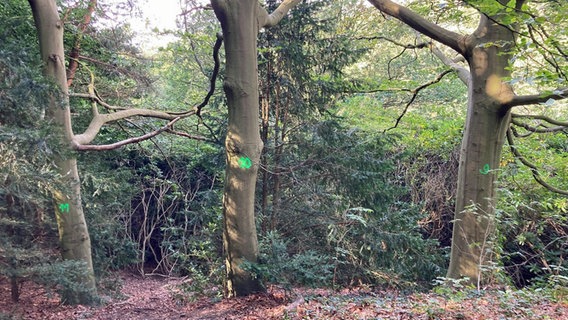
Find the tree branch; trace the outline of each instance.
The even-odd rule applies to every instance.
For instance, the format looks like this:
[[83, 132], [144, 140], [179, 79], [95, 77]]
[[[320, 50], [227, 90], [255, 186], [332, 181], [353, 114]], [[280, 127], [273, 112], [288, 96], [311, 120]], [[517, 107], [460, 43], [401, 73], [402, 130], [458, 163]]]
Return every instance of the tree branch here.
[[76, 36], [74, 45], [69, 55], [69, 66], [67, 70], [67, 86], [70, 87], [74, 79], [77, 69], [79, 65], [77, 60], [79, 57], [81, 43], [83, 35], [87, 27], [90, 23], [92, 16], [97, 4], [97, 0], [90, 0], [88, 6], [87, 11], [83, 17], [83, 21], [80, 25]]
[[184, 118], [196, 113], [193, 110], [183, 115], [174, 115], [166, 112], [146, 109], [127, 109], [112, 113], [95, 115], [85, 132], [74, 136], [73, 142], [79, 145], [84, 145], [89, 143], [94, 140], [103, 125], [119, 120], [136, 116], [149, 117], [167, 120], [173, 120], [177, 118]]
[[[216, 82], [218, 75], [220, 67], [219, 51], [223, 41], [223, 37], [222, 33], [217, 33], [216, 37], [217, 37], [216, 41], [214, 45], [213, 50], [214, 67], [209, 83], [209, 87], [208, 91], [206, 95], [201, 103], [193, 107], [193, 110], [197, 116], [201, 117], [201, 109], [208, 104], [210, 99], [214, 93], [216, 86]], [[176, 115], [184, 115], [188, 112], [183, 112], [179, 113], [170, 113]]]
[[517, 159], [531, 170], [532, 175], [537, 182], [548, 190], [552, 192], [564, 195], [568, 195], [568, 191], [557, 188], [552, 186], [542, 179], [539, 172], [537, 167], [521, 155], [516, 148], [514, 143], [513, 136], [510, 128], [507, 132], [507, 138], [511, 151], [515, 157]]
[[[548, 133], [559, 132], [564, 131], [564, 132], [568, 131], [568, 127], [564, 126], [561, 126], [547, 127], [541, 123], [534, 127], [520, 121], [514, 118], [511, 121], [511, 123], [519, 127], [521, 127], [532, 133]], [[538, 128], [543, 126], [543, 129]], [[517, 135], [515, 134], [515, 136], [519, 136]]]
[[470, 80], [471, 75], [468, 69], [460, 65], [455, 61], [451, 59], [447, 56], [436, 46], [432, 44], [430, 47], [433, 54], [441, 61], [447, 66], [453, 69], [457, 74], [460, 80], [467, 86], [469, 86]]
[[404, 44], [397, 41], [384, 36], [374, 36], [372, 37], [359, 37], [354, 39], [357, 40], [384, 40], [406, 49], [419, 49], [426, 48], [430, 46], [431, 42], [423, 42], [416, 44]]
[[201, 117], [201, 111], [204, 106], [208, 104], [211, 97], [214, 93], [220, 66], [219, 52], [223, 39], [222, 35], [218, 34], [216, 42], [213, 49], [213, 56], [215, 64], [210, 80], [209, 89], [206, 95], [201, 103], [195, 106], [190, 110], [182, 112], [172, 112], [144, 109], [127, 109], [111, 106], [102, 100], [96, 93], [94, 89], [94, 80], [92, 77], [88, 94], [70, 94], [70, 96], [90, 99], [110, 110], [115, 110], [116, 112], [105, 114], [99, 114], [95, 104], [93, 107], [93, 118], [84, 133], [73, 136], [72, 144], [76, 150], [108, 150], [115, 149], [124, 145], [141, 141], [148, 139], [166, 130], [170, 130], [171, 125], [144, 135], [139, 137], [129, 139], [109, 145], [99, 146], [86, 146], [93, 141], [103, 125], [111, 122], [136, 116], [148, 117], [167, 120], [173, 120], [172, 125], [180, 119], [195, 115]]
[[259, 18], [259, 27], [272, 27], [278, 24], [282, 19], [286, 15], [290, 9], [297, 5], [301, 0], [285, 0], [270, 14], [267, 13], [266, 9], [260, 7]]
[[544, 103], [551, 99], [556, 100], [560, 100], [568, 98], [568, 88], [559, 88], [550, 93], [543, 94], [529, 95], [514, 96], [512, 100], [504, 104], [504, 106], [509, 108], [526, 105]]
[[75, 150], [85, 151], [88, 150], [94, 151], [113, 150], [129, 144], [135, 143], [149, 139], [163, 132], [168, 130], [172, 127], [174, 123], [181, 119], [181, 117], [177, 117], [164, 126], [147, 134], [140, 136], [127, 139], [112, 144], [102, 145], [84, 145], [80, 144], [73, 140], [72, 145]]
[[466, 52], [465, 36], [448, 30], [440, 26], [425, 19], [421, 16], [406, 7], [397, 4], [389, 0], [369, 0], [377, 9], [384, 13], [397, 19], [423, 34], [441, 43], [448, 46], [464, 56]]
[[166, 132], [180, 136], [182, 136], [190, 139], [195, 140], [201, 141], [214, 143], [219, 145], [223, 145], [222, 144], [220, 141], [207, 138], [203, 136], [192, 135], [187, 133], [171, 129], [167, 129]]
[[451, 69], [443, 72], [436, 77], [436, 79], [430, 81], [410, 91], [410, 92], [414, 93], [413, 94], [411, 98], [407, 103], [402, 113], [397, 119], [394, 125], [394, 126], [391, 127], [383, 131], [384, 132], [391, 130], [396, 128], [400, 122], [407, 112], [410, 106], [414, 101], [418, 95], [420, 91], [442, 80], [443, 77], [454, 71]]
[[533, 119], [542, 120], [549, 123], [553, 125], [568, 127], [568, 121], [562, 121], [556, 120], [546, 116], [540, 115], [530, 115], [512, 114], [512, 119], [519, 118], [528, 118]]

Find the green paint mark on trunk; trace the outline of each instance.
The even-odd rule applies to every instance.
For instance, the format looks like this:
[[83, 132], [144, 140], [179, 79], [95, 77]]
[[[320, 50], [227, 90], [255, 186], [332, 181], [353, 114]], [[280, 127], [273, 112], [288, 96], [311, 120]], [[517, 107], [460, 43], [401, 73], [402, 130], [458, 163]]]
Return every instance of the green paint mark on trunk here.
[[247, 157], [240, 157], [238, 161], [238, 163], [241, 168], [248, 169], [252, 166], [252, 161]]
[[59, 210], [62, 212], [60, 213], [69, 212], [70, 209], [69, 204], [70, 203], [66, 203], [62, 204], [59, 204]]

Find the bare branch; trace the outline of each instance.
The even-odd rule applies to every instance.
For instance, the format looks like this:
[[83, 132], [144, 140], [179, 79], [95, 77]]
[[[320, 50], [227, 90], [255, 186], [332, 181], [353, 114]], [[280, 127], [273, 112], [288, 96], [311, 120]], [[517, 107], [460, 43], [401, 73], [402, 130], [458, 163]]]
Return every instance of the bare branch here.
[[512, 114], [512, 119], [519, 118], [528, 118], [533, 119], [542, 120], [549, 123], [553, 125], [568, 127], [568, 121], [559, 121], [543, 115], [528, 115], [516, 114]]
[[177, 117], [164, 126], [158, 129], [144, 135], [123, 140], [112, 144], [102, 145], [83, 145], [78, 143], [74, 140], [72, 143], [72, 147], [76, 150], [84, 151], [89, 150], [93, 151], [114, 150], [126, 145], [143, 141], [151, 138], [161, 133], [170, 129], [181, 117]]
[[209, 89], [205, 97], [201, 103], [195, 106], [190, 110], [182, 112], [172, 112], [144, 109], [128, 109], [119, 107], [111, 106], [102, 100], [96, 93], [94, 86], [94, 79], [91, 79], [91, 83], [89, 86], [89, 93], [85, 94], [70, 94], [70, 96], [90, 99], [108, 109], [116, 112], [105, 114], [99, 114], [95, 104], [93, 107], [93, 117], [88, 127], [85, 132], [74, 136], [72, 144], [76, 150], [106, 150], [115, 149], [123, 145], [141, 141], [152, 137], [160, 133], [169, 128], [157, 130], [145, 135], [138, 137], [129, 139], [109, 145], [101, 146], [87, 146], [90, 142], [94, 140], [103, 125], [112, 122], [136, 116], [147, 117], [174, 121], [194, 115], [201, 117], [201, 110], [209, 101], [215, 90], [215, 86], [220, 67], [219, 52], [223, 39], [219, 33], [213, 50], [213, 56], [215, 64], [213, 72], [211, 76]]
[[267, 13], [266, 9], [260, 7], [259, 20], [259, 27], [272, 27], [278, 24], [282, 19], [286, 15], [290, 9], [297, 5], [301, 0], [285, 0], [270, 14]]
[[423, 34], [453, 49], [457, 52], [463, 55], [466, 53], [466, 36], [448, 30], [440, 26], [425, 19], [421, 16], [406, 7], [397, 4], [389, 0], [369, 0], [378, 10], [397, 19]]
[[510, 101], [503, 105], [510, 108], [518, 106], [528, 105], [532, 104], [545, 103], [551, 99], [556, 100], [560, 100], [568, 98], [568, 88], [559, 88], [550, 93], [533, 95], [526, 95], [516, 96]]
[[[196, 115], [201, 116], [201, 109], [208, 104], [210, 99], [214, 93], [216, 86], [216, 82], [218, 75], [220, 67], [219, 51], [223, 41], [223, 37], [222, 33], [217, 33], [216, 37], [217, 37], [213, 50], [214, 68], [210, 80], [208, 92], [201, 103], [193, 107], [193, 111], [194, 111]], [[176, 115], [186, 115], [187, 112], [182, 112], [180, 113], [170, 113]]]
[[360, 90], [356, 90], [348, 91], [348, 93], [368, 93], [387, 92], [413, 92], [413, 89], [405, 88], [390, 88], [386, 89], [376, 88], [378, 89]]
[[514, 136], [518, 138], [525, 138], [530, 136], [535, 132], [529, 131], [524, 134], [519, 133], [516, 128], [517, 127], [511, 126], [510, 128]]
[[454, 70], [457, 74], [460, 80], [467, 86], [469, 86], [470, 79], [471, 75], [468, 69], [458, 64], [455, 60], [451, 59], [447, 56], [436, 46], [432, 44], [430, 47], [433, 54], [446, 65]]
[[552, 186], [542, 179], [539, 172], [537, 167], [521, 155], [517, 149], [514, 143], [513, 135], [510, 128], [507, 132], [507, 138], [511, 151], [515, 157], [517, 159], [531, 170], [532, 175], [537, 182], [548, 190], [552, 192], [564, 195], [568, 195], [568, 191], [557, 188]]
[[128, 109], [112, 113], [106, 114], [101, 114], [94, 116], [85, 132], [74, 136], [73, 142], [80, 145], [84, 145], [89, 143], [94, 140], [102, 126], [108, 123], [135, 116], [149, 117], [167, 120], [173, 120], [179, 118], [183, 118], [196, 113], [192, 111], [183, 116], [177, 115], [173, 115], [167, 112], [144, 109]]
[[[564, 126], [560, 126], [548, 127], [544, 125], [541, 123], [536, 126], [532, 126], [528, 124], [522, 122], [514, 118], [511, 121], [511, 123], [519, 127], [521, 127], [527, 130], [528, 131], [535, 133], [545, 133], [562, 132], [560, 131], [568, 132], [568, 127]], [[542, 129], [538, 127], [543, 127]], [[515, 134], [515, 136], [519, 136], [517, 135]]]
[[167, 129], [166, 132], [180, 136], [181, 136], [194, 140], [209, 142], [217, 144], [222, 144], [217, 140], [215, 140], [207, 138], [203, 136], [200, 136], [189, 134], [188, 133], [175, 130], [171, 129]]
[[432, 85], [441, 81], [444, 76], [454, 71], [450, 69], [445, 71], [438, 75], [435, 79], [423, 84], [416, 88], [410, 91], [410, 92], [414, 93], [413, 94], [411, 98], [407, 103], [402, 113], [397, 119], [394, 125], [394, 126], [391, 127], [383, 131], [385, 132], [396, 128], [400, 122], [407, 112], [410, 106], [414, 101], [418, 95], [420, 91]]
[[384, 36], [374, 36], [372, 37], [361, 37], [354, 39], [357, 40], [384, 40], [406, 49], [419, 49], [426, 48], [430, 46], [431, 42], [423, 42], [416, 44], [404, 44], [397, 41]]

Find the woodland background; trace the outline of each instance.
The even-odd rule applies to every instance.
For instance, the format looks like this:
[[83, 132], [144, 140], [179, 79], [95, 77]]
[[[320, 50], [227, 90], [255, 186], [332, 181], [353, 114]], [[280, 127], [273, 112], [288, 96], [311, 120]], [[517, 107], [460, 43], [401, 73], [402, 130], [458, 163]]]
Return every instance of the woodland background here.
[[[484, 270], [484, 287], [465, 287], [457, 280], [445, 278], [451, 242], [459, 151], [467, 105], [467, 87], [434, 55], [424, 37], [363, 1], [352, 0], [300, 2], [277, 26], [261, 31], [258, 39], [259, 105], [259, 129], [264, 145], [259, 166], [255, 205], [260, 261], [242, 266], [266, 285], [291, 290], [298, 287], [349, 288], [356, 286], [413, 292], [429, 291], [455, 297], [468, 290], [516, 290], [535, 300], [544, 299], [557, 303], [566, 302], [568, 279], [568, 202], [565, 194], [554, 193], [532, 179], [535, 174], [559, 189], [568, 190], [568, 129], [534, 132], [522, 127], [514, 149], [505, 146], [498, 171], [495, 236], [490, 239], [494, 264]], [[74, 152], [78, 159], [84, 211], [91, 239], [93, 263], [99, 291], [110, 297], [122, 289], [118, 271], [185, 278], [177, 284], [176, 299], [186, 302], [206, 297], [220, 299], [225, 278], [222, 237], [222, 203], [225, 168], [226, 101], [223, 92], [224, 66], [222, 62], [215, 92], [199, 117], [190, 117], [150, 139], [109, 151], [69, 151], [57, 138], [61, 131], [43, 119], [47, 102], [58, 91], [43, 75], [37, 36], [29, 4], [20, 0], [6, 0], [0, 3], [0, 279], [16, 302], [30, 281], [50, 292], [82, 292], [80, 262], [61, 259], [52, 192], [70, 188], [54, 168], [53, 156]], [[220, 26], [213, 12], [192, 1], [181, 1], [185, 12], [177, 18], [177, 30], [155, 30], [156, 35], [174, 35], [176, 40], [154, 51], [142, 51], [129, 25], [116, 22], [137, 12], [142, 3], [99, 1], [91, 13], [88, 1], [58, 1], [64, 22], [66, 54], [71, 52], [80, 38], [79, 64], [70, 87], [71, 115], [75, 131], [82, 132], [90, 122], [91, 102], [72, 93], [82, 93], [93, 83], [101, 100], [112, 106], [182, 111], [201, 102], [208, 91], [214, 66], [212, 52]], [[419, 1], [405, 4], [431, 20], [467, 31], [476, 29], [475, 7], [456, 2]], [[165, 124], [158, 119], [136, 118], [103, 126], [93, 144], [108, 144], [157, 130]], [[566, 75], [566, 55], [555, 74], [516, 75], [511, 80], [522, 92]], [[566, 102], [555, 100], [525, 108], [566, 122]], [[566, 51], [568, 22], [562, 19], [550, 23], [560, 30], [557, 45]], [[542, 62], [535, 51], [532, 63], [530, 52], [523, 55], [525, 64]], [[527, 166], [510, 150], [518, 150], [533, 167]], [[266, 8], [275, 8], [278, 3], [265, 1]], [[536, 118], [529, 125], [536, 128], [542, 123]]]

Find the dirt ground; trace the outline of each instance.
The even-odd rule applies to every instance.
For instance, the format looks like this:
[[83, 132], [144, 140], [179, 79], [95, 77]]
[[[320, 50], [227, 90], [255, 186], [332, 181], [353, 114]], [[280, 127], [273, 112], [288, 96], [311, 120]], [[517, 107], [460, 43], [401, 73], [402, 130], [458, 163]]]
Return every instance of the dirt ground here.
[[465, 295], [445, 296], [432, 293], [405, 295], [395, 290], [371, 290], [367, 288], [356, 288], [340, 290], [295, 288], [291, 292], [275, 287], [270, 288], [267, 293], [242, 298], [228, 299], [205, 297], [183, 304], [179, 298], [179, 285], [187, 279], [155, 277], [143, 277], [121, 272], [122, 287], [121, 294], [113, 298], [105, 297], [106, 302], [100, 306], [70, 306], [60, 305], [57, 295], [48, 296], [42, 288], [30, 282], [22, 283], [20, 300], [17, 304], [11, 301], [8, 281], [0, 278], [0, 319], [43, 319], [47, 320], [88, 319], [123, 320], [203, 319], [396, 319], [568, 319], [568, 299], [564, 298], [561, 302], [553, 302], [516, 291], [489, 291], [482, 293]]

